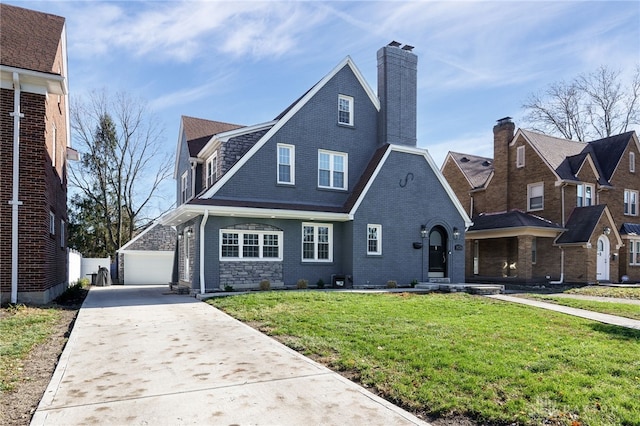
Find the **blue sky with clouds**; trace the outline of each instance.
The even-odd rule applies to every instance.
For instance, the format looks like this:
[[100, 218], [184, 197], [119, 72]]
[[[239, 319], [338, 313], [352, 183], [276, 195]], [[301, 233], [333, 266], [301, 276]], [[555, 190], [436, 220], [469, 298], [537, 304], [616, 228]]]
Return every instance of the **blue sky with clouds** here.
[[518, 127], [523, 115], [522, 104], [530, 94], [555, 81], [567, 80], [605, 64], [620, 70], [626, 79], [640, 62], [640, 1], [400, 1], [293, 1], [289, 2], [141, 1], [2, 1], [66, 17], [71, 96], [82, 95], [94, 89], [123, 90], [146, 100], [164, 124], [167, 150], [175, 150], [181, 114], [246, 125], [270, 121], [350, 54], [372, 88], [376, 89], [376, 50], [392, 40], [412, 45], [418, 57], [418, 145], [428, 150], [439, 166], [449, 150], [492, 157], [492, 128], [498, 118], [513, 116]]

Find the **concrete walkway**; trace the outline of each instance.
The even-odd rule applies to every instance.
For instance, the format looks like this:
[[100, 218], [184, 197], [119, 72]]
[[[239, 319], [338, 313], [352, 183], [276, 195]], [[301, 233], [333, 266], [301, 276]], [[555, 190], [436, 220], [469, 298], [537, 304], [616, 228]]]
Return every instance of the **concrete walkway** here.
[[427, 425], [423, 421], [326, 368], [232, 318], [216, 309], [191, 297], [165, 294], [167, 287], [93, 287], [77, 317], [75, 325], [49, 385], [32, 420], [31, 425], [184, 425], [188, 424], [289, 425]]
[[514, 303], [518, 303], [563, 313], [608, 324], [631, 328], [640, 330], [640, 321], [622, 317], [580, 309], [568, 307], [551, 303], [528, 299], [521, 297], [502, 295], [487, 295], [491, 298]]

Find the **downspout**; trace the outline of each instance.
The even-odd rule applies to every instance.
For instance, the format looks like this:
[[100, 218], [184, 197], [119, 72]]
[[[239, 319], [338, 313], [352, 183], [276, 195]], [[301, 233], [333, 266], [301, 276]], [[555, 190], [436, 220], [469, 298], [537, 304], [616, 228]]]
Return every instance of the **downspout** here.
[[19, 150], [20, 119], [25, 116], [20, 112], [21, 107], [20, 103], [21, 89], [20, 91], [19, 73], [13, 72], [14, 94], [14, 110], [10, 115], [14, 118], [13, 151], [13, 188], [12, 199], [8, 202], [12, 207], [12, 236], [11, 249], [12, 253], [11, 270], [11, 304], [17, 303], [18, 283], [18, 211], [18, 207], [23, 204], [19, 199], [19, 158], [20, 160]]
[[209, 213], [209, 209], [205, 210], [203, 218], [200, 225], [199, 241], [200, 243], [200, 261], [199, 270], [200, 276], [200, 293], [203, 294], [205, 293], [205, 272], [204, 268], [205, 262], [205, 257], [204, 253], [205, 249], [205, 227], [208, 219]]
[[[565, 226], [565, 188], [567, 185], [565, 182], [561, 187], [561, 205], [562, 225], [563, 229]], [[550, 281], [550, 284], [563, 284], [564, 276], [564, 266], [565, 260], [564, 251], [564, 247], [560, 246], [561, 254], [561, 270], [560, 279], [557, 281]]]

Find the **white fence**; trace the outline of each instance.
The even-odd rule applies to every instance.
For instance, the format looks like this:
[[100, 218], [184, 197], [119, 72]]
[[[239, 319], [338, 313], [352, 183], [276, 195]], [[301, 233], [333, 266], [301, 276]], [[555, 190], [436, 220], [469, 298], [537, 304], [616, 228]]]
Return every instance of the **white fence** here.
[[82, 277], [81, 265], [82, 259], [82, 255], [77, 250], [70, 249], [69, 252], [68, 262], [69, 280], [69, 284], [75, 283], [78, 279]]

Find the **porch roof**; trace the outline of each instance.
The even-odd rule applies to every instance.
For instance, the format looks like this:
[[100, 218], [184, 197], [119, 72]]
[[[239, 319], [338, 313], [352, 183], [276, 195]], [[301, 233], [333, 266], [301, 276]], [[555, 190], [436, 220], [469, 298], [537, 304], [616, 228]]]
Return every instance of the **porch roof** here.
[[556, 245], [588, 243], [605, 209], [606, 205], [594, 205], [596, 206], [578, 207], [574, 208], [566, 224], [567, 230], [556, 241]]
[[620, 229], [620, 234], [623, 235], [640, 236], [640, 224], [630, 223], [623, 223]]
[[538, 216], [518, 210], [513, 210], [508, 212], [488, 213], [484, 213], [476, 216], [472, 219], [474, 224], [467, 230], [466, 235], [469, 239], [487, 238], [492, 238], [515, 237], [523, 235], [527, 235], [553, 238], [565, 230], [562, 226]]

